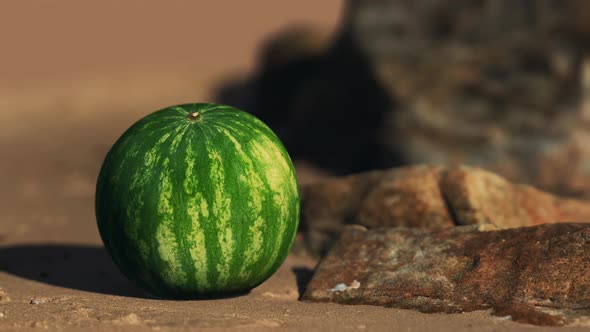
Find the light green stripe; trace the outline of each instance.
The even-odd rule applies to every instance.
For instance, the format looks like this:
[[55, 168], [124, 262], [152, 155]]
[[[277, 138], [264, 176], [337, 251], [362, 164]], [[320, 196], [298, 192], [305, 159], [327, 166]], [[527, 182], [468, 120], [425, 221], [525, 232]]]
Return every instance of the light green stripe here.
[[128, 203], [126, 211], [127, 219], [124, 230], [131, 243], [138, 243], [138, 250], [145, 264], [148, 260], [148, 247], [146, 242], [139, 234], [142, 221], [142, 215], [144, 204], [143, 198], [144, 192], [144, 186], [140, 185], [131, 186], [133, 194], [129, 203]]
[[249, 244], [244, 253], [244, 260], [245, 264], [242, 264], [239, 274], [241, 278], [246, 278], [252, 273], [249, 268], [256, 260], [262, 248], [264, 239], [263, 234], [263, 229], [266, 222], [261, 214], [263, 206], [262, 199], [265, 190], [264, 183], [256, 170], [250, 156], [244, 152], [243, 148], [239, 141], [225, 128], [216, 128], [223, 133], [234, 146], [234, 149], [240, 159], [245, 165], [243, 169], [244, 173], [239, 176], [238, 178], [245, 188], [249, 188], [250, 194], [248, 198], [248, 207], [252, 214], [248, 216], [254, 221], [249, 227], [248, 230], [251, 235], [247, 242]]
[[265, 179], [272, 192], [272, 197], [274, 208], [278, 209], [279, 215], [277, 219], [279, 231], [278, 232], [279, 236], [275, 240], [275, 244], [270, 258], [267, 265], [260, 272], [263, 274], [269, 272], [281, 252], [280, 247], [285, 238], [287, 228], [290, 217], [291, 199], [296, 193], [297, 188], [290, 184], [286, 180], [291, 178], [291, 168], [282, 152], [273, 141], [264, 135], [260, 135], [249, 144], [250, 153], [263, 162], [269, 167], [263, 167], [262, 170], [265, 175]]
[[232, 235], [232, 228], [230, 223], [231, 215], [231, 198], [225, 192], [225, 176], [223, 168], [223, 161], [219, 153], [215, 148], [210, 145], [213, 143], [206, 141], [205, 146], [209, 158], [211, 186], [210, 190], [214, 193], [211, 207], [212, 213], [216, 218], [217, 224], [215, 225], [217, 229], [218, 239], [220, 251], [219, 263], [216, 264], [216, 268], [219, 274], [218, 282], [218, 286], [222, 287], [226, 285], [227, 281], [230, 276], [230, 267], [234, 249], [234, 241]]
[[[187, 281], [187, 275], [183, 268], [179, 248], [179, 239], [176, 238], [174, 229], [175, 221], [174, 208], [172, 202], [173, 185], [170, 176], [171, 172], [170, 165], [170, 158], [167, 157], [161, 165], [160, 176], [160, 192], [158, 204], [158, 213], [161, 219], [156, 231], [156, 238], [158, 246], [158, 251], [162, 260], [168, 263], [170, 269], [163, 271], [164, 276], [167, 281], [174, 285], [184, 285]], [[169, 132], [163, 135], [155, 145], [153, 149], [157, 151], [166, 140], [172, 136], [174, 137], [170, 145], [169, 150], [173, 152], [177, 149], [180, 142], [185, 132], [186, 126], [180, 126], [173, 132]]]
[[178, 242], [174, 234], [173, 226], [174, 224], [174, 210], [171, 203], [172, 193], [172, 185], [168, 167], [170, 159], [166, 158], [163, 164], [162, 174], [160, 178], [160, 199], [158, 203], [158, 211], [161, 221], [158, 225], [156, 233], [156, 238], [158, 246], [158, 251], [162, 260], [168, 263], [169, 269], [162, 271], [166, 280], [170, 283], [176, 285], [181, 285], [186, 282], [187, 278], [186, 274], [182, 267], [181, 260], [178, 248]]
[[201, 222], [206, 222], [207, 216], [208, 218], [207, 203], [202, 194], [198, 193], [188, 201], [188, 212], [191, 219], [191, 230], [190, 235], [191, 241], [189, 251], [194, 263], [195, 273], [195, 278], [197, 281], [199, 289], [204, 289], [210, 285], [207, 278], [208, 269], [207, 266], [207, 252], [204, 228], [201, 226]]
[[263, 235], [262, 230], [266, 221], [261, 217], [258, 217], [254, 222], [249, 228], [249, 231], [252, 236], [249, 244], [244, 253], [245, 261], [251, 264], [243, 264], [239, 274], [240, 277], [246, 279], [250, 277], [252, 270], [248, 269], [257, 259], [262, 248], [263, 240]]
[[[161, 155], [159, 150], [161, 146], [173, 133], [166, 133], [156, 142], [155, 146], [150, 149], [144, 156], [143, 163], [143, 167], [139, 166], [131, 176], [131, 180], [130, 189], [133, 193], [130, 201], [127, 207], [126, 212], [128, 219], [125, 225], [125, 231], [132, 243], [138, 243], [137, 249], [146, 264], [149, 260], [149, 247], [146, 241], [138, 235], [142, 226], [142, 217], [144, 201], [145, 186], [150, 177], [145, 174], [153, 174], [154, 170], [157, 166], [160, 160]], [[141, 147], [147, 142], [143, 142], [132, 148], [136, 152], [141, 150]]]
[[188, 213], [191, 220], [191, 229], [190, 234], [189, 252], [194, 262], [195, 274], [195, 278], [198, 284], [198, 289], [205, 289], [210, 286], [207, 277], [208, 272], [207, 261], [207, 251], [205, 235], [203, 224], [207, 222], [207, 218], [209, 217], [207, 201], [200, 192], [197, 192], [199, 183], [198, 185], [197, 177], [194, 173], [195, 159], [193, 155], [193, 147], [190, 139], [187, 145], [187, 166], [185, 172], [185, 180], [183, 184], [185, 192], [188, 196]]

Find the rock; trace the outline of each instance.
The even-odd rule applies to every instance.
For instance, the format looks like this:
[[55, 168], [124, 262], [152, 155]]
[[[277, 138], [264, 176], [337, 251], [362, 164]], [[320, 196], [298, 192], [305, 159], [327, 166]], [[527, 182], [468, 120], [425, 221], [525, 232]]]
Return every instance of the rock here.
[[526, 185], [514, 184], [497, 175], [477, 168], [461, 167], [414, 166], [377, 171], [330, 179], [302, 186], [302, 227], [306, 247], [313, 254], [321, 254], [326, 252], [344, 224], [358, 224], [370, 228], [386, 226], [445, 228], [457, 225], [488, 224], [497, 228], [508, 228], [558, 222], [590, 222], [590, 202], [557, 197]]
[[142, 320], [134, 313], [130, 313], [130, 314], [125, 315], [113, 320], [113, 323], [123, 325], [140, 325], [142, 324]]
[[33, 321], [30, 325], [31, 328], [44, 329], [49, 329], [49, 324], [45, 321]]
[[391, 171], [383, 171], [382, 175], [372, 185], [361, 192], [365, 194], [357, 214], [358, 221], [353, 222], [369, 227], [392, 226], [392, 222], [397, 226], [422, 227], [449, 227], [454, 225], [452, 216], [447, 208], [447, 203], [439, 184], [445, 171], [442, 167], [422, 166], [395, 169]]
[[513, 320], [542, 325], [562, 325], [589, 318], [584, 316], [590, 314], [590, 225], [565, 223], [543, 225], [502, 230], [482, 231], [480, 225], [462, 226], [445, 229], [426, 229], [394, 227], [383, 227], [370, 230], [357, 225], [345, 226], [339, 241], [320, 263], [303, 296], [303, 300], [318, 302], [337, 302], [345, 304], [364, 304], [413, 309], [425, 312], [438, 312], [453, 313], [492, 309], [496, 315], [511, 316]]
[[398, 225], [413, 226], [449, 227], [454, 225], [438, 186], [440, 174], [442, 169], [438, 167], [418, 166], [410, 168], [402, 168], [383, 171], [375, 171], [321, 181], [301, 187], [302, 211], [301, 228], [305, 234], [306, 246], [311, 253], [325, 253], [341, 230], [343, 224], [361, 224], [369, 227]]
[[576, 0], [562, 1], [557, 4], [551, 1], [503, 0], [484, 0], [476, 4], [472, 1], [422, 0], [411, 2], [396, 0], [377, 1], [351, 0], [345, 25], [356, 45], [374, 69], [379, 86], [390, 95], [390, 109], [383, 110], [384, 124], [376, 130], [381, 133], [384, 158], [409, 164], [420, 163], [449, 164], [460, 163], [487, 168], [514, 180], [523, 181], [541, 188], [571, 195], [590, 194], [590, 145], [580, 145], [580, 137], [590, 134], [588, 122], [584, 124], [581, 103], [585, 95], [577, 93], [586, 83], [582, 80], [584, 68], [581, 64], [586, 53], [579, 40], [590, 41], [590, 30], [577, 11], [590, 9], [589, 5]]
[[331, 175], [324, 170], [319, 168], [316, 166], [304, 161], [298, 160], [300, 161], [294, 161], [294, 166], [296, 170], [297, 180], [300, 186], [306, 185], [310, 183], [316, 182], [330, 177]]
[[447, 170], [441, 178], [441, 189], [456, 225], [481, 224], [490, 224], [499, 228], [507, 228], [561, 222], [590, 222], [590, 202], [559, 197], [539, 190], [527, 185], [514, 184], [495, 174], [477, 168], [465, 167], [455, 167]]
[[296, 300], [299, 298], [299, 294], [296, 290], [288, 289], [283, 292], [273, 292], [267, 291], [262, 293], [261, 295], [265, 297], [283, 300]]
[[36, 305], [40, 304], [44, 304], [50, 301], [50, 299], [45, 297], [40, 297], [38, 298], [34, 298], [30, 300], [30, 304]]
[[10, 298], [6, 291], [4, 289], [0, 287], [0, 303], [3, 303], [10, 302], [11, 299]]

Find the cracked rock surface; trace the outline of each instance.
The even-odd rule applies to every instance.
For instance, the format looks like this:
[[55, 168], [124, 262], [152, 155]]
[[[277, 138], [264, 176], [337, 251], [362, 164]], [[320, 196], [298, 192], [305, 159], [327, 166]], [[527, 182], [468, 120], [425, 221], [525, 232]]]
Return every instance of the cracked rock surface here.
[[369, 230], [363, 226], [351, 225], [345, 227], [338, 242], [320, 263], [303, 297], [304, 301], [335, 302], [347, 304], [366, 304], [418, 310], [424, 312], [437, 312], [454, 313], [488, 309], [498, 316], [509, 316], [514, 321], [543, 325], [560, 325], [587, 320], [590, 312], [590, 224], [548, 224], [538, 226], [499, 230], [493, 230], [481, 225], [463, 226], [444, 229], [428, 229], [393, 227], [382, 227]]
[[447, 228], [459, 225], [489, 225], [499, 228], [510, 228], [560, 222], [590, 222], [590, 203], [586, 201], [559, 197], [525, 185], [512, 183], [497, 175], [479, 168], [467, 167], [414, 166], [361, 173], [344, 177], [334, 178], [302, 186], [302, 229], [305, 235], [305, 246], [310, 253], [322, 255], [328, 250], [345, 224], [358, 224], [369, 228], [389, 226], [436, 228]]

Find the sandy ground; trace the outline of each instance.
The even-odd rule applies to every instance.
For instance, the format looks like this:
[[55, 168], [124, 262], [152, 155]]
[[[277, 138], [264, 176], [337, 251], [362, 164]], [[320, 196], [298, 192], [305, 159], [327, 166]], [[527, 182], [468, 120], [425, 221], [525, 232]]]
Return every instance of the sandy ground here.
[[476, 329], [480, 331], [527, 330], [533, 328], [480, 312], [457, 315], [422, 314], [412, 311], [376, 307], [301, 303], [297, 299], [315, 261], [292, 255], [271, 279], [245, 296], [209, 301], [163, 301], [147, 296], [130, 284], [115, 268], [102, 247], [95, 224], [93, 202], [95, 180], [104, 155], [121, 132], [142, 115], [171, 104], [210, 99], [214, 88], [229, 77], [253, 71], [257, 47], [265, 38], [290, 24], [315, 24], [332, 30], [336, 25], [341, 5], [338, 0], [308, 1], [170, 1], [157, 3], [149, 1], [115, 1], [83, 2], [72, 0], [53, 2], [23, 1], [0, 3], [0, 142], [0, 286], [8, 296], [0, 297], [0, 330], [48, 329], [53, 330], [223, 330], [228, 329], [257, 330], [274, 329], [301, 330], [427, 330], [452, 331]]

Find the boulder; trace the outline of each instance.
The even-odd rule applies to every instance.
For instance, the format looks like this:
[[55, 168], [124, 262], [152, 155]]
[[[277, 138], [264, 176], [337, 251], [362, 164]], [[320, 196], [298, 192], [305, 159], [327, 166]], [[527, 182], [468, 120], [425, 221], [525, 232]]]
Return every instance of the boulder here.
[[363, 304], [412, 309], [427, 312], [455, 313], [491, 309], [496, 315], [507, 316], [516, 321], [544, 325], [560, 325], [589, 320], [590, 308], [590, 224], [563, 223], [498, 230], [489, 225], [462, 226], [436, 230], [431, 229], [393, 227], [380, 227], [369, 230], [363, 226], [351, 225], [345, 227], [337, 243], [320, 263], [303, 296], [303, 300], [318, 302], [336, 302], [346, 304]]

